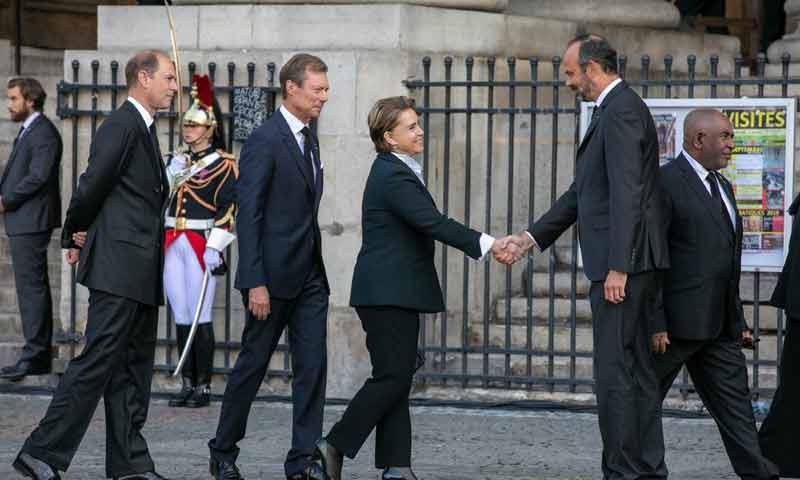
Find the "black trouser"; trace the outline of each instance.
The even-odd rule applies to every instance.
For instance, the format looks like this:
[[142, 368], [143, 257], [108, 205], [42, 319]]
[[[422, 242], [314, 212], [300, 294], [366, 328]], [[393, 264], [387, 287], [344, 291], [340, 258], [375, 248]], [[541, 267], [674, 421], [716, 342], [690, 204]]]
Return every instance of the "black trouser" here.
[[781, 477], [800, 478], [800, 456], [797, 451], [797, 434], [800, 430], [800, 344], [800, 332], [797, 331], [800, 318], [788, 318], [786, 325], [786, 334], [781, 355], [779, 385], [773, 397], [769, 412], [761, 427], [759, 434], [760, 445], [765, 456], [777, 464]]
[[339, 422], [333, 426], [326, 438], [336, 448], [350, 458], [354, 458], [372, 430], [376, 428], [375, 464], [377, 468], [410, 466], [411, 448], [411, 425], [408, 399], [417, 360], [417, 343], [419, 332], [419, 312], [393, 307], [358, 307], [356, 310], [366, 333], [366, 341], [373, 368], [372, 375], [355, 395]]
[[18, 302], [23, 332], [26, 342], [19, 361], [26, 361], [36, 365], [49, 368], [51, 360], [51, 345], [53, 325], [52, 303], [48, 272], [47, 255], [48, 246], [52, 235], [52, 229], [45, 232], [9, 236], [9, 241], [14, 272]]
[[291, 300], [270, 298], [271, 312], [265, 321], [256, 320], [248, 309], [248, 290], [241, 291], [246, 312], [246, 322], [242, 337], [242, 349], [228, 379], [216, 435], [209, 443], [212, 458], [218, 461], [235, 462], [239, 452], [236, 444], [244, 438], [251, 405], [265, 376], [270, 360], [284, 329], [288, 325], [288, 336], [291, 354], [293, 377], [292, 383], [293, 417], [292, 445], [285, 463], [285, 474], [290, 476], [303, 471], [311, 463], [316, 441], [321, 437], [326, 383], [327, 353], [326, 344], [328, 297], [321, 269], [317, 265], [312, 270], [299, 296]]
[[656, 368], [660, 381], [662, 399], [666, 397], [672, 384], [685, 364], [693, 384], [703, 403], [716, 422], [729, 458], [737, 475], [746, 480], [764, 480], [777, 478], [777, 468], [763, 456], [759, 447], [755, 421], [751, 405], [745, 358], [737, 339], [730, 338], [727, 333], [714, 340], [700, 341], [671, 338], [666, 353], [656, 355]]
[[651, 351], [648, 324], [657, 306], [658, 286], [653, 272], [627, 276], [625, 300], [619, 304], [608, 303], [604, 298], [603, 282], [592, 282], [590, 294], [593, 322], [595, 391], [597, 396], [599, 425], [603, 442], [602, 465], [604, 478], [608, 480], [666, 478], [667, 472], [663, 462], [664, 448], [661, 424], [661, 397]]
[[90, 290], [88, 315], [85, 334], [86, 344], [82, 352], [70, 362], [44, 417], [25, 443], [22, 450], [62, 471], [67, 469], [89, 425], [101, 396], [104, 400], [106, 421], [106, 475], [112, 477], [152, 471], [154, 467], [141, 431], [147, 419], [155, 350], [158, 308], [97, 290]]

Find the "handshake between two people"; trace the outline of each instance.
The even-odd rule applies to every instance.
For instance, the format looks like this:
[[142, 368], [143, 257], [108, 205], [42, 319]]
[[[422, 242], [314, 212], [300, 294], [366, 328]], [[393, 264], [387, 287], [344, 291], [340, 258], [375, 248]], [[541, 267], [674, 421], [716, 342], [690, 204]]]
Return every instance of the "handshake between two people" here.
[[521, 259], [531, 247], [536, 244], [526, 231], [516, 235], [511, 235], [496, 239], [492, 245], [491, 250], [495, 260], [506, 265], [512, 265]]

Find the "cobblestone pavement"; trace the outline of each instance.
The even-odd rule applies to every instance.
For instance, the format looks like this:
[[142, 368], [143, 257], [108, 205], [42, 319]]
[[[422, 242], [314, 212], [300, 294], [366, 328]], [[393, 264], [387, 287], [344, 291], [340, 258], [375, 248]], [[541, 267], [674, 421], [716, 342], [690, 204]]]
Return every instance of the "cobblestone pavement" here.
[[[474, 410], [434, 407], [415, 407], [412, 412], [414, 426], [413, 457], [415, 471], [424, 480], [599, 479], [600, 438], [595, 415], [586, 413], [534, 411]], [[153, 400], [145, 434], [159, 472], [173, 480], [208, 479], [206, 442], [216, 426], [220, 405], [219, 401], [206, 409], [194, 410], [169, 408], [164, 400]], [[714, 424], [710, 419], [666, 418], [664, 424], [671, 478], [678, 480], [700, 479], [709, 480], [735, 479]], [[257, 402], [251, 411], [248, 437], [242, 442], [239, 463], [246, 479], [283, 479], [283, 458], [290, 442], [291, 405], [284, 403]], [[50, 398], [45, 396], [0, 395], [0, 480], [17, 479], [11, 463], [23, 441], [42, 416]], [[101, 405], [64, 480], [104, 478], [104, 423]], [[374, 479], [379, 477], [373, 467], [373, 440], [369, 439], [356, 461], [345, 462], [345, 479]], [[344, 407], [333, 406], [326, 409], [326, 431], [341, 414]]]

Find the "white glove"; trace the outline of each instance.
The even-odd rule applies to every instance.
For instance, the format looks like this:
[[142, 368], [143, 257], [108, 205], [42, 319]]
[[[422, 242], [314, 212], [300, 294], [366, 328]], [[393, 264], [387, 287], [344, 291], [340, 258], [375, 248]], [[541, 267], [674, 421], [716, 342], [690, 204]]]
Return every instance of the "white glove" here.
[[168, 168], [169, 173], [172, 175], [176, 174], [187, 167], [188, 163], [188, 158], [186, 154], [178, 153], [173, 156], [170, 161]]
[[207, 247], [204, 252], [203, 259], [207, 269], [209, 270], [213, 270], [221, 265], [222, 261], [221, 254], [216, 250], [212, 248]]

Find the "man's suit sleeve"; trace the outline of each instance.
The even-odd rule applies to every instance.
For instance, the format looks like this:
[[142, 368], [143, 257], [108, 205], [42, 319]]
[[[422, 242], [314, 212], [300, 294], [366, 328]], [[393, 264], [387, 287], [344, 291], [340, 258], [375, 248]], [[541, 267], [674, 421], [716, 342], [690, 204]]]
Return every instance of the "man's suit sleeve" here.
[[415, 229], [445, 244], [458, 249], [475, 259], [479, 259], [482, 255], [479, 241], [480, 233], [469, 228], [440, 213], [424, 191], [420, 183], [407, 172], [391, 172], [385, 179], [385, 197], [391, 211], [400, 217]]
[[528, 231], [533, 237], [539, 249], [544, 250], [554, 243], [560, 235], [577, 221], [578, 205], [576, 188], [574, 180], [567, 191], [563, 193], [546, 213], [537, 221], [530, 224]]
[[643, 162], [641, 146], [643, 135], [642, 121], [639, 114], [632, 111], [616, 111], [610, 110], [605, 120], [604, 131], [604, 155], [608, 177], [610, 202], [609, 206], [610, 232], [608, 269], [626, 273], [631, 269], [635, 236], [640, 227], [643, 195]]
[[57, 136], [52, 134], [46, 136], [40, 132], [33, 131], [29, 134], [37, 137], [29, 139], [34, 143], [30, 147], [30, 161], [27, 174], [14, 186], [13, 190], [7, 193], [2, 199], [5, 210], [10, 211], [16, 210], [26, 201], [32, 197], [42, 188], [46, 185], [53, 174], [57, 174], [54, 170], [58, 162], [59, 140]]
[[124, 168], [129, 153], [130, 133], [124, 126], [114, 123], [104, 123], [98, 130], [91, 146], [90, 154], [86, 171], [80, 176], [77, 187], [72, 196], [67, 212], [62, 232], [62, 248], [71, 248], [75, 246], [71, 237], [73, 233], [88, 230], [96, 218], [106, 198], [116, 184]]
[[[658, 270], [656, 274], [658, 285], [656, 291], [656, 296], [653, 307], [653, 312], [648, 319], [649, 332], [651, 335], [668, 331], [668, 323], [666, 315], [666, 308], [664, 302], [663, 289], [665, 278], [665, 271]], [[663, 220], [663, 224], [658, 226], [662, 229], [663, 235], [668, 238], [670, 228], [673, 215], [673, 205], [672, 198], [667, 188], [664, 184], [666, 177], [662, 174], [659, 178], [658, 188], [660, 189], [660, 197], [662, 206]]]
[[266, 276], [263, 259], [263, 242], [262, 235], [265, 216], [263, 205], [275, 167], [273, 152], [265, 134], [258, 132], [252, 135], [244, 145], [239, 163], [241, 174], [237, 181], [236, 187], [238, 206], [237, 224], [239, 252], [238, 279], [240, 288], [252, 288], [260, 286], [268, 286], [269, 280]]

